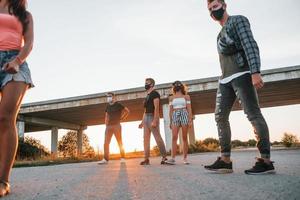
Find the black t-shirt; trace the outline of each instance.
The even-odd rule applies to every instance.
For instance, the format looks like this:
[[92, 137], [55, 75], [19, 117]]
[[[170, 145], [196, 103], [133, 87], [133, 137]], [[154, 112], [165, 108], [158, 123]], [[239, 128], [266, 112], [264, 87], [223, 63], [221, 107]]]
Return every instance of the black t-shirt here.
[[153, 90], [152, 92], [148, 94], [144, 102], [144, 108], [146, 109], [145, 113], [154, 113], [155, 108], [154, 105], [154, 99], [159, 98], [160, 100], [160, 95], [157, 91]]
[[121, 119], [122, 112], [124, 108], [124, 106], [118, 102], [115, 102], [115, 103], [111, 105], [112, 104], [108, 104], [106, 108], [105, 112], [107, 112], [109, 118], [108, 119], [108, 125], [112, 125], [119, 124]]

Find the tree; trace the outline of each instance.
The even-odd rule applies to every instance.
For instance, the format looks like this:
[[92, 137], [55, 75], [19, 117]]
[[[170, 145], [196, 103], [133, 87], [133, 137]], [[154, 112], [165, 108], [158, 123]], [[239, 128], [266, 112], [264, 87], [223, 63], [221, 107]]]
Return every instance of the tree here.
[[[73, 131], [69, 131], [66, 135], [64, 135], [62, 139], [59, 141], [58, 146], [58, 150], [61, 154], [62, 152], [63, 157], [68, 157], [75, 158], [77, 154], [77, 132]], [[83, 133], [83, 148], [82, 155], [84, 156], [93, 157], [95, 154], [93, 147], [90, 146], [88, 137], [87, 135]]]
[[285, 147], [290, 147], [298, 142], [298, 139], [296, 135], [290, 134], [286, 132], [285, 131], [283, 138], [282, 137], [282, 142]]
[[249, 141], [247, 142], [249, 147], [255, 147], [257, 142], [257, 141], [253, 139], [249, 139], [251, 140], [247, 140]]

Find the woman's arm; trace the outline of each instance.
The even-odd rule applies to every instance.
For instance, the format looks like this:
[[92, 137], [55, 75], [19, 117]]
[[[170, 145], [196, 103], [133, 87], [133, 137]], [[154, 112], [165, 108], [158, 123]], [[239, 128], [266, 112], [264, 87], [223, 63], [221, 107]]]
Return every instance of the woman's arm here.
[[16, 57], [22, 62], [18, 64], [21, 65], [26, 59], [30, 53], [33, 47], [34, 37], [34, 33], [33, 18], [31, 14], [31, 13], [28, 12], [28, 25], [26, 30], [24, 34], [24, 45], [20, 51], [18, 56]]

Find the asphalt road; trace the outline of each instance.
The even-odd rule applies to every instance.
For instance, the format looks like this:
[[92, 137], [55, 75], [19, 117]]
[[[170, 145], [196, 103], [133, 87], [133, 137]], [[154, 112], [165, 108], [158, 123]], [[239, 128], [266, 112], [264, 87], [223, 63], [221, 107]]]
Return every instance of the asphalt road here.
[[265, 199], [272, 200], [280, 199], [285, 200], [289, 200], [300, 199], [300, 150], [283, 150], [272, 152], [272, 158], [275, 162], [275, 166], [277, 171], [277, 175], [248, 176], [244, 174], [244, 170], [252, 166], [255, 161], [256, 151], [236, 152], [233, 153], [234, 167], [234, 174], [220, 175], [211, 173], [204, 170], [203, 165], [209, 164], [214, 161], [218, 155], [217, 153], [211, 153], [192, 155], [189, 158], [191, 165], [183, 165], [181, 161], [181, 157], [176, 158], [178, 163], [176, 166], [161, 166], [159, 158], [152, 158], [150, 166], [139, 166], [140, 159], [127, 160], [126, 164], [122, 164], [118, 161], [112, 161], [107, 165], [101, 166], [96, 163], [92, 163], [70, 164], [44, 167], [22, 168], [13, 169], [12, 178], [12, 194], [3, 200], [14, 200], [18, 199], [23, 200], [75, 200], [96, 199], [137, 200], [141, 199], [150, 200], [163, 200], [167, 199], [174, 200], [197, 200], [204, 199], [223, 200], [235, 199], [242, 200], [247, 199], [256, 200], [261, 200]]

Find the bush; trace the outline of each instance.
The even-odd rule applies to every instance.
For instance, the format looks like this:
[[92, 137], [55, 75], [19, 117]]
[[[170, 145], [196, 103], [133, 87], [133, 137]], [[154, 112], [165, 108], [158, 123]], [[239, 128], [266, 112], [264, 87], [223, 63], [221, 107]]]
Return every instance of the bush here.
[[203, 144], [207, 145], [212, 144], [217, 144], [215, 145], [219, 146], [219, 140], [212, 138], [207, 138], [203, 140]]
[[220, 145], [213, 142], [207, 144], [209, 145], [204, 144], [204, 142], [199, 140], [200, 141], [197, 141], [193, 144], [189, 145], [188, 153], [196, 153], [207, 152], [211, 152], [218, 151], [219, 147], [219, 146]]
[[156, 156], [160, 156], [160, 151], [158, 146], [154, 146], [153, 149], [153, 150]]
[[188, 153], [196, 153], [203, 152], [207, 152], [207, 149], [205, 148], [203, 143], [201, 142], [203, 141], [198, 140], [200, 141], [196, 141], [195, 143], [189, 145]]
[[247, 142], [243, 142], [239, 140], [233, 140], [231, 143], [232, 148], [240, 147], [244, 147], [248, 146]]
[[17, 157], [16, 155], [17, 160], [34, 160], [42, 158], [50, 155], [49, 151], [43, 146], [39, 140], [29, 137], [25, 137], [23, 141], [23, 139], [19, 139], [19, 143], [17, 153]]
[[272, 144], [272, 146], [275, 146], [282, 145], [282, 142], [274, 141]]
[[298, 143], [298, 139], [296, 135], [291, 134], [287, 133], [284, 133], [284, 135], [282, 139], [282, 142], [285, 147], [292, 147], [292, 146], [297, 144]]
[[206, 145], [205, 149], [206, 148], [208, 152], [214, 152], [219, 150], [219, 144], [214, 143], [210, 143], [207, 145]]

